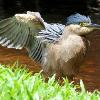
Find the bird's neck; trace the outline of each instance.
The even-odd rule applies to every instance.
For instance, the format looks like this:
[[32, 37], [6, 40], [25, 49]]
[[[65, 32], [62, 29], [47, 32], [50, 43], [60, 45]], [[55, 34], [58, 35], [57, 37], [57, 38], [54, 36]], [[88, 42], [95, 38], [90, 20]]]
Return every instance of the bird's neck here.
[[68, 38], [69, 35], [75, 35], [74, 32], [71, 31], [68, 25], [66, 28], [65, 26], [62, 36], [63, 40], [64, 39]]
[[65, 27], [63, 32], [63, 36], [66, 38], [70, 35], [74, 35], [81, 36], [86, 35], [93, 31], [94, 30], [86, 27], [82, 27], [79, 25], [69, 25]]

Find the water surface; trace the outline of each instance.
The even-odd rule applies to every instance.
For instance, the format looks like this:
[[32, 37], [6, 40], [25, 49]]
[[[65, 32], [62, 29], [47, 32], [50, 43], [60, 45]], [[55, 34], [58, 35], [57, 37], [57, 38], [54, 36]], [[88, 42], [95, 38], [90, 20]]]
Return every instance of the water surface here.
[[[84, 64], [83, 63], [81, 70], [80, 68], [80, 72], [76, 78], [76, 82], [79, 82], [80, 79], [82, 79], [85, 85], [87, 90], [91, 91], [96, 90], [94, 89], [100, 90], [100, 31], [95, 31], [97, 32], [94, 32], [89, 36], [88, 37], [90, 41], [91, 46], [90, 46], [87, 56], [86, 56]], [[30, 70], [31, 71], [33, 71], [33, 73], [38, 72], [42, 69], [41, 68], [40, 65], [35, 62], [30, 58], [29, 58], [26, 50], [24, 49], [20, 50], [10, 49], [5, 48], [1, 46], [0, 47], [0, 63], [5, 64], [11, 64], [15, 62], [17, 60], [19, 60], [21, 64], [26, 64], [27, 66]]]

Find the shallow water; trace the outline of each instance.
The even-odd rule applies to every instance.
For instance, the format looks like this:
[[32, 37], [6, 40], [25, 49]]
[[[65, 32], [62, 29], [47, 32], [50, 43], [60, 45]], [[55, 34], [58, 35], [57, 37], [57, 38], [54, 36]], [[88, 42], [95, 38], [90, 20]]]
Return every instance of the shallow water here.
[[[87, 90], [91, 91], [96, 90], [94, 89], [100, 90], [100, 33], [99, 35], [100, 31], [95, 31], [97, 32], [94, 32], [89, 36], [88, 37], [90, 41], [91, 45], [88, 52], [87, 56], [86, 56], [84, 64], [83, 63], [81, 70], [80, 68], [80, 73], [78, 75], [75, 80], [77, 81], [75, 82], [79, 82], [80, 79], [82, 79], [85, 85]], [[30, 58], [29, 58], [27, 53], [25, 49], [22, 50], [8, 49], [1, 46], [0, 47], [0, 63], [5, 64], [11, 64], [15, 62], [13, 61], [19, 60], [21, 64], [26, 64], [28, 68], [32, 71], [34, 72], [32, 73], [39, 72], [41, 70], [40, 65], [35, 62]]]
[[85, 61], [82, 68], [81, 67], [80, 72], [77, 78], [78, 79], [80, 79], [81, 78], [84, 82], [86, 86], [86, 87], [89, 91], [96, 90], [94, 89], [100, 90], [100, 43], [99, 45], [100, 41], [100, 31], [96, 31], [94, 32], [89, 36], [88, 37], [90, 41], [90, 46], [86, 59], [85, 57]]

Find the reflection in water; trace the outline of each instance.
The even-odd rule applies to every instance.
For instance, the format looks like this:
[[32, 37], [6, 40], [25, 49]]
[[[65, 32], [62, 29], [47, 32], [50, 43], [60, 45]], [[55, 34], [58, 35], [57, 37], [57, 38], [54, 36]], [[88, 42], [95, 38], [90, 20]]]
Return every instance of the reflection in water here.
[[[79, 79], [82, 79], [86, 87], [89, 91], [91, 91], [95, 89], [96, 89], [100, 90], [100, 47], [99, 42], [100, 44], [100, 38], [99, 40], [100, 36], [98, 31], [91, 34], [93, 35], [89, 36], [88, 35], [90, 42], [91, 40], [91, 46], [88, 53], [84, 63], [80, 71], [80, 72], [76, 78], [76, 82], [79, 82]], [[41, 69], [40, 65], [35, 62], [30, 58], [29, 58], [25, 49], [21, 50], [9, 49], [2, 47], [0, 47], [0, 63], [7, 64], [11, 64], [15, 62], [13, 61], [19, 60], [22, 64], [26, 64], [31, 71], [32, 71], [34, 72], [32, 73], [39, 72]]]

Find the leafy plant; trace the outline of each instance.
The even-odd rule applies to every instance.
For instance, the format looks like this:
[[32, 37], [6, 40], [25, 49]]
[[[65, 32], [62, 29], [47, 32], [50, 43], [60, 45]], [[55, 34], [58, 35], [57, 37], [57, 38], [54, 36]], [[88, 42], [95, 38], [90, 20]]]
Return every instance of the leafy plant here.
[[84, 85], [81, 79], [80, 81], [80, 85], [81, 91], [76, 91], [77, 86], [72, 84], [73, 83], [69, 83], [67, 79], [64, 79], [64, 83], [63, 85], [59, 85], [59, 84], [55, 79], [55, 75], [54, 75], [50, 78], [49, 78], [48, 82], [45, 82], [45, 79], [41, 73], [35, 73], [33, 76], [31, 72], [30, 72], [24, 67], [23, 69], [22, 66], [17, 63], [16, 63], [11, 66], [1, 65], [0, 66], [0, 100], [100, 100], [100, 93], [99, 91], [95, 91], [92, 93], [85, 90]]

